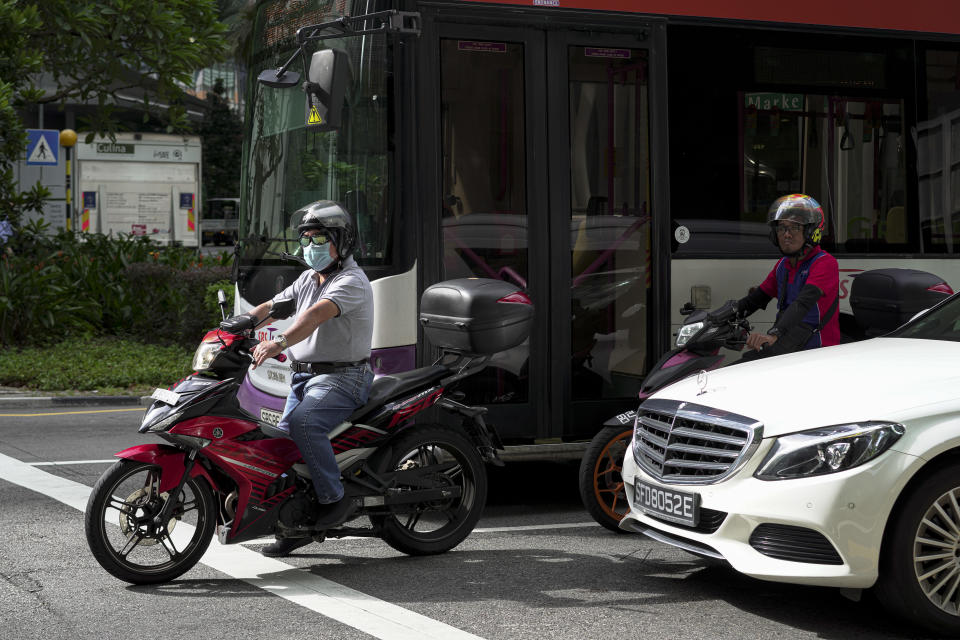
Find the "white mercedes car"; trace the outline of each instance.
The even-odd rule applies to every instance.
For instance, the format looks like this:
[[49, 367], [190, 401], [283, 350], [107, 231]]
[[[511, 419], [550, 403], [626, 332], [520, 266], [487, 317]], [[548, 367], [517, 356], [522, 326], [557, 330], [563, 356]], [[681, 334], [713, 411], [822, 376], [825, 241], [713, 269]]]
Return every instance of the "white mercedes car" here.
[[622, 471], [630, 509], [619, 526], [702, 556], [724, 560], [742, 573], [765, 580], [856, 589], [873, 588], [891, 610], [938, 633], [960, 635], [960, 293], [887, 336], [856, 343], [787, 355], [693, 376], [661, 390], [640, 406]]

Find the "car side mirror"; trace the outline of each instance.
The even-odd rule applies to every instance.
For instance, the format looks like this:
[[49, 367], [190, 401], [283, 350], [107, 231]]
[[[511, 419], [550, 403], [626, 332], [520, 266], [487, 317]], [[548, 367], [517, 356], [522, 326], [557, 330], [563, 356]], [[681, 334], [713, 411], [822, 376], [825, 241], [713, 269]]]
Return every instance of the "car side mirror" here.
[[296, 301], [292, 298], [284, 298], [272, 303], [270, 314], [272, 318], [279, 319], [283, 319], [292, 315], [296, 308]]
[[346, 52], [339, 49], [324, 49], [313, 53], [307, 73], [307, 79], [303, 86], [306, 93], [307, 107], [307, 127], [311, 130], [326, 131], [337, 130], [341, 125], [343, 105], [350, 72], [350, 61]]

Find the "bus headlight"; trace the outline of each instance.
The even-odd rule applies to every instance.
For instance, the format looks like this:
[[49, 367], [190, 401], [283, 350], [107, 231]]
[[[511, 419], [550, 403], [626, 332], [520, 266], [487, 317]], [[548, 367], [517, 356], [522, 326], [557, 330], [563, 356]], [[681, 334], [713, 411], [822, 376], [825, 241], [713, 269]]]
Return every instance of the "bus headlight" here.
[[781, 480], [816, 476], [838, 472], [853, 468], [874, 459], [892, 446], [905, 432], [904, 426], [896, 423], [878, 422], [867, 422], [839, 425], [791, 434], [777, 438], [772, 449], [753, 476], [762, 480]]
[[695, 322], [697, 323], [686, 324], [681, 326], [678, 332], [676, 340], [676, 347], [682, 347], [697, 333], [704, 328], [704, 322]]

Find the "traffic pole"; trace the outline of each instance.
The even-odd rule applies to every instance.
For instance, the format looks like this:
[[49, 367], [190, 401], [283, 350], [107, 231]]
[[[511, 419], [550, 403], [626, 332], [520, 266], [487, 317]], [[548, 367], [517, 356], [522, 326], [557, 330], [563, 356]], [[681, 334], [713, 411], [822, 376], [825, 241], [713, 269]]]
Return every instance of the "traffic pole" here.
[[72, 231], [72, 221], [71, 208], [72, 200], [71, 189], [72, 183], [71, 168], [72, 164], [71, 159], [71, 149], [76, 143], [77, 139], [77, 135], [75, 131], [71, 129], [65, 129], [60, 132], [59, 139], [60, 145], [65, 149], [65, 159], [66, 177], [65, 181], [66, 193], [66, 227], [68, 231]]

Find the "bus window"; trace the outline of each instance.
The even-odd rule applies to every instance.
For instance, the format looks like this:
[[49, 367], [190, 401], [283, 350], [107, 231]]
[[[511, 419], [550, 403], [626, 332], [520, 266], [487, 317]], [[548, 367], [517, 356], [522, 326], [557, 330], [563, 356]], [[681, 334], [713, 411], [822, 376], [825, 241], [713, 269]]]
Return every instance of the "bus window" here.
[[[351, 69], [340, 129], [333, 131], [317, 131], [307, 126], [308, 116], [304, 94], [300, 87], [281, 89], [255, 84], [248, 106], [248, 132], [243, 171], [243, 213], [239, 232], [241, 277], [238, 281], [241, 297], [251, 304], [258, 304], [295, 279], [303, 267], [279, 258], [279, 252], [299, 253], [292, 213], [311, 202], [327, 198], [343, 204], [354, 217], [359, 237], [355, 257], [363, 268], [391, 265], [393, 226], [390, 210], [388, 184], [390, 156], [388, 129], [390, 106], [387, 35], [378, 34], [320, 42], [317, 48], [336, 47], [347, 51]], [[254, 41], [261, 47], [250, 70], [253, 78], [266, 69], [276, 69], [289, 57], [289, 49], [277, 46], [278, 41], [287, 43], [298, 26], [323, 20], [323, 15], [305, 5], [300, 9], [278, 2], [260, 13], [254, 28]]]
[[743, 93], [740, 127], [743, 133], [742, 201], [745, 221], [765, 222], [768, 205], [782, 194], [793, 192], [813, 193], [824, 208], [826, 223], [824, 245], [834, 252], [903, 252], [909, 246], [905, 230], [905, 210], [906, 158], [902, 100], [797, 93], [755, 91]]
[[925, 54], [926, 112], [920, 114], [917, 126], [920, 230], [924, 253], [960, 253], [960, 50], [927, 50]]
[[239, 198], [207, 198], [204, 202], [200, 224], [201, 242], [203, 246], [234, 245], [237, 239], [238, 220]]
[[444, 279], [473, 276], [505, 279], [526, 287], [527, 270], [526, 199], [524, 148], [524, 125], [523, 44], [445, 39], [441, 41], [442, 89], [441, 103], [442, 125]]
[[571, 319], [571, 391], [574, 400], [634, 396], [639, 389], [646, 365], [648, 291], [650, 284], [650, 243], [649, 124], [646, 50], [574, 46], [569, 48], [570, 180]]

